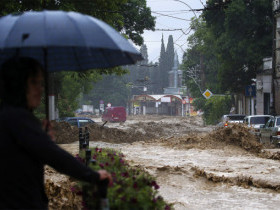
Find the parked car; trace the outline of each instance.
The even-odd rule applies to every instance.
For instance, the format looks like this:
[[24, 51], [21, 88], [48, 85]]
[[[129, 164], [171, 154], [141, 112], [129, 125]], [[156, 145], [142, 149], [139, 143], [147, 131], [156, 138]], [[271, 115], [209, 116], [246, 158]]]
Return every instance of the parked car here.
[[243, 121], [246, 116], [247, 115], [237, 114], [226, 114], [228, 115], [223, 115], [223, 116], [220, 123], [217, 125], [221, 127], [226, 127], [230, 124], [235, 123], [243, 123]]
[[260, 142], [263, 143], [272, 143], [278, 145], [276, 146], [280, 146], [280, 116], [274, 116], [276, 117], [271, 117], [265, 125], [260, 126]]
[[72, 125], [75, 126], [79, 127], [77, 128], [83, 127], [89, 124], [95, 123], [94, 121], [89, 118], [83, 117], [64, 117], [66, 118], [62, 118], [55, 120], [59, 122], [63, 121], [67, 122]]
[[125, 107], [120, 106], [118, 107], [107, 107], [102, 115], [102, 121], [105, 122], [105, 121], [112, 122], [125, 122], [126, 120], [126, 111]]
[[260, 134], [260, 126], [261, 126], [265, 125], [272, 116], [270, 115], [249, 115], [244, 118], [244, 124], [245, 124], [249, 127], [253, 128], [254, 130], [254, 134], [257, 136], [261, 135]]

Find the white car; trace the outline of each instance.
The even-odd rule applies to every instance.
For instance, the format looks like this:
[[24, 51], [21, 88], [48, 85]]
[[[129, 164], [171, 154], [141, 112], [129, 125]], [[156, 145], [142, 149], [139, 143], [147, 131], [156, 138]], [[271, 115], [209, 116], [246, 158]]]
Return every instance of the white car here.
[[260, 135], [260, 127], [265, 125], [268, 121], [268, 120], [272, 118], [272, 116], [270, 115], [249, 115], [244, 118], [244, 124], [249, 125], [247, 126], [254, 129], [254, 134], [258, 136]]
[[247, 115], [237, 114], [230, 114], [226, 115], [223, 115], [223, 116], [220, 123], [219, 122], [218, 126], [222, 127], [226, 127], [229, 125], [227, 124], [238, 123], [243, 123], [243, 121], [246, 116]]
[[280, 144], [280, 116], [276, 116], [271, 118], [270, 118], [268, 122], [260, 127], [260, 142], [263, 143], [272, 143], [278, 146], [279, 148]]

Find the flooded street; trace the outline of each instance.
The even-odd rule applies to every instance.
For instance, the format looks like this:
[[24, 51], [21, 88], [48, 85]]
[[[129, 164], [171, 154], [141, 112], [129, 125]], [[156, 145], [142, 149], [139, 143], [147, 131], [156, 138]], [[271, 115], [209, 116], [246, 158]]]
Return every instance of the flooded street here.
[[[152, 144], [139, 143], [118, 145], [99, 142], [91, 142], [91, 146], [96, 147], [105, 147], [119, 149], [125, 154], [127, 160], [133, 165], [143, 168], [156, 177], [158, 182], [161, 187], [160, 192], [164, 199], [174, 204], [175, 209], [245, 209], [279, 209], [280, 199], [280, 194], [274, 190], [245, 186], [239, 186], [232, 183], [227, 183], [219, 182], [218, 179], [227, 177], [234, 180], [238, 183], [239, 179], [251, 179], [260, 182], [270, 183], [274, 185], [280, 186], [280, 166], [279, 161], [276, 161], [258, 158], [248, 154], [236, 154], [233, 150], [232, 152], [217, 150], [199, 150], [195, 149], [185, 150], [176, 150]], [[216, 177], [217, 181], [213, 182], [195, 174], [197, 169], [203, 170], [210, 176]]]
[[[260, 145], [248, 129], [241, 125], [230, 128], [219, 128], [203, 125], [201, 118], [142, 118], [129, 120], [125, 123], [109, 123], [104, 127], [100, 127], [102, 123], [95, 119], [98, 125], [90, 126], [91, 138], [90, 147], [111, 148], [121, 151], [130, 165], [144, 170], [153, 175], [160, 186], [160, 195], [168, 202], [173, 204], [175, 209], [279, 209], [280, 199], [280, 172], [279, 149], [267, 150]], [[62, 147], [74, 154], [78, 152], [78, 140], [68, 144], [62, 144]], [[272, 151], [274, 156], [268, 151]]]

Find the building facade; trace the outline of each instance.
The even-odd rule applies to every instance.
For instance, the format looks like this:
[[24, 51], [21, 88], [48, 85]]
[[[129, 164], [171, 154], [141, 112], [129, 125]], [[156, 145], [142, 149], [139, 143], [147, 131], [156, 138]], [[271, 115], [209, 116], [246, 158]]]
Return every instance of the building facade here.
[[272, 80], [272, 58], [264, 58], [263, 61], [263, 66], [261, 71], [257, 74], [256, 79], [256, 105], [257, 103], [256, 110], [256, 114], [260, 115], [263, 114], [270, 114], [271, 110], [270, 109], [272, 105], [273, 99]]

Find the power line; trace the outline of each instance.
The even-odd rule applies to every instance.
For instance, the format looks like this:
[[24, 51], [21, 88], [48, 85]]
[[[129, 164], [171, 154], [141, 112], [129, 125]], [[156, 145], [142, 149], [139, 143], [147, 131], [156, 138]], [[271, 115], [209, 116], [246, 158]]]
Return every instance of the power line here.
[[[189, 34], [183, 31], [185, 30], [181, 29], [154, 29], [157, 31], [181, 31], [184, 35], [188, 35]], [[189, 29], [188, 27], [187, 31]]]
[[150, 12], [156, 12], [163, 13], [161, 12], [171, 13], [176, 12], [176, 13], [180, 12], [182, 15], [184, 13], [196, 11], [196, 12], [200, 12], [204, 9], [193, 9], [191, 10], [169, 10], [171, 11], [166, 10], [152, 11]]
[[156, 12], [152, 12], [154, 11], [151, 12], [162, 16], [166, 16], [172, 18], [181, 20], [186, 21], [190, 21], [192, 20], [188, 20], [181, 18], [169, 15]]
[[[178, 2], [179, 2], [185, 5], [192, 10], [194, 10], [189, 6], [190, 5], [180, 0], [172, 0]], [[196, 14], [197, 13], [193, 12], [196, 18], [197, 18]]]
[[[183, 31], [183, 34], [179, 38], [177, 38], [177, 40], [175, 42], [177, 42], [183, 35], [188, 35], [191, 32], [191, 27], [190, 27], [186, 30], [186, 32]], [[187, 32], [187, 30], [190, 30]], [[186, 32], [187, 32], [187, 33]]]

